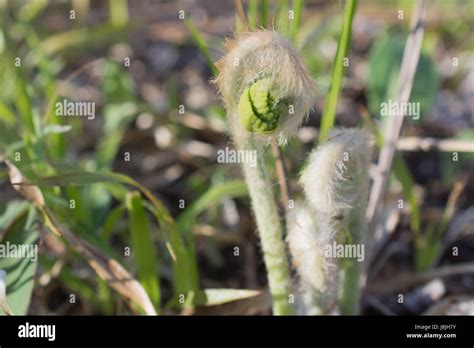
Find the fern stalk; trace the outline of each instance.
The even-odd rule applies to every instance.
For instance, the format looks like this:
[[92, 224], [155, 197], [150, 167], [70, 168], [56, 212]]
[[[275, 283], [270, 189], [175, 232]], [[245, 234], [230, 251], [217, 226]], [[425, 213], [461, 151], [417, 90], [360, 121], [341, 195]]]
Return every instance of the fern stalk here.
[[293, 314], [293, 310], [292, 306], [289, 302], [289, 297], [291, 290], [291, 280], [287, 256], [283, 239], [283, 226], [281, 224], [269, 174], [266, 167], [264, 159], [264, 150], [261, 144], [252, 137], [240, 139], [236, 137], [234, 140], [236, 147], [241, 150], [257, 150], [257, 163], [255, 167], [245, 162], [242, 166], [245, 178], [252, 203], [253, 212], [254, 212], [265, 263], [266, 267], [270, 291], [273, 299], [273, 313], [277, 315], [288, 315]]
[[315, 88], [314, 82], [289, 41], [276, 32], [267, 30], [240, 33], [235, 39], [226, 42], [227, 53], [216, 65], [220, 71], [215, 81], [226, 108], [229, 126], [235, 146], [240, 151], [256, 151], [257, 157], [256, 163], [243, 163], [243, 171], [249, 191], [255, 216], [267, 271], [270, 290], [273, 298], [273, 314], [282, 315], [293, 314], [293, 309], [288, 299], [291, 289], [291, 280], [287, 255], [283, 238], [283, 227], [280, 220], [269, 174], [265, 164], [264, 147], [274, 141], [284, 142], [293, 135], [307, 115], [314, 102]]

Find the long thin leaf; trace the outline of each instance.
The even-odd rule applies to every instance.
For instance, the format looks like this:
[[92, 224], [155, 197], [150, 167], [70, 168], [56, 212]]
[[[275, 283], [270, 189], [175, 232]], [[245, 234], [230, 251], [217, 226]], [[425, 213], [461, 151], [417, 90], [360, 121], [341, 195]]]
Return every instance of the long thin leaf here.
[[30, 204], [30, 209], [21, 211], [8, 227], [1, 241], [6, 251], [10, 248], [7, 245], [19, 247], [23, 248], [26, 252], [25, 257], [10, 256], [0, 257], [0, 270], [6, 271], [6, 302], [14, 315], [23, 315], [27, 314], [35, 279], [35, 275], [37, 266], [38, 250], [38, 233], [36, 224], [34, 223], [36, 212]]
[[301, 23], [302, 13], [304, 5], [304, 0], [293, 0], [293, 12], [294, 18], [290, 22], [290, 36], [293, 41], [297, 41], [297, 37], [299, 29]]
[[155, 250], [148, 220], [143, 207], [140, 193], [135, 191], [128, 194], [126, 202], [127, 209], [130, 217], [130, 227], [132, 247], [137, 270], [137, 278], [143, 286], [147, 292], [155, 306], [159, 306], [160, 300], [160, 290], [158, 280], [158, 270], [157, 266], [158, 262]]
[[285, 36], [289, 35], [288, 25], [289, 26], [288, 10], [289, 2], [288, 0], [279, 0], [278, 6], [277, 21], [277, 28], [279, 32]]
[[224, 198], [233, 198], [247, 196], [248, 194], [247, 187], [244, 181], [236, 180], [212, 186], [209, 190], [204, 193], [199, 199], [190, 206], [178, 217], [177, 224], [181, 227], [189, 226], [195, 223], [195, 220], [199, 214], [206, 210], [211, 206], [216, 204]]
[[260, 6], [259, 5], [259, 10], [260, 26], [266, 28], [269, 22], [269, 1], [267, 0], [259, 0], [258, 2]]
[[248, 17], [249, 30], [253, 30], [256, 29], [257, 25], [258, 7], [258, 1], [260, 0], [249, 0], [248, 2], [247, 19]]
[[138, 28], [139, 24], [135, 23], [128, 23], [124, 26], [118, 27], [110, 24], [106, 24], [91, 28], [87, 27], [61, 32], [48, 37], [42, 41], [39, 47], [45, 54], [51, 55], [63, 50], [73, 47], [76, 47], [87, 44], [87, 45], [96, 44], [105, 41], [109, 41], [123, 36]]
[[405, 197], [408, 201], [409, 205], [411, 209], [411, 219], [410, 226], [415, 235], [418, 235], [420, 230], [420, 215], [417, 198], [416, 197], [413, 190], [414, 185], [414, 181], [412, 176], [404, 160], [400, 155], [396, 154], [394, 160], [394, 167], [393, 167], [395, 175], [402, 185], [403, 190]]
[[211, 70], [213, 75], [217, 75], [218, 71], [210, 54], [208, 44], [199, 31], [190, 20], [186, 18], [184, 21], [188, 29], [189, 30], [194, 41], [198, 47], [201, 53], [204, 57], [207, 63]]
[[335, 121], [336, 109], [344, 75], [345, 69], [344, 64], [344, 60], [347, 56], [351, 38], [352, 21], [355, 11], [357, 0], [347, 0], [345, 8], [341, 34], [335, 59], [333, 63], [332, 80], [321, 121], [319, 140], [321, 142], [327, 139], [330, 130], [333, 126]]
[[106, 218], [102, 229], [102, 236], [104, 240], [108, 241], [114, 231], [113, 230], [116, 225], [120, 220], [123, 216], [125, 212], [125, 206], [123, 203], [112, 209]]
[[25, 126], [30, 135], [35, 134], [35, 124], [33, 114], [31, 99], [28, 93], [26, 80], [20, 67], [18, 69], [16, 77], [15, 90], [16, 93], [15, 98], [15, 104], [17, 109], [19, 113], [20, 118]]
[[[180, 230], [186, 234], [190, 253], [192, 259], [196, 259], [195, 243], [191, 231], [191, 226], [194, 224], [195, 220], [200, 213], [206, 210], [209, 206], [214, 205], [226, 197], [238, 197], [247, 195], [247, 187], [244, 181], [233, 181], [216, 185], [207, 191], [194, 203], [183, 212], [179, 217], [177, 221]], [[192, 281], [194, 283], [198, 282], [197, 275], [198, 275], [197, 264], [195, 263], [191, 264], [192, 269], [191, 276], [194, 277]], [[197, 298], [196, 303], [201, 303], [201, 298]], [[201, 297], [204, 299], [205, 295]]]

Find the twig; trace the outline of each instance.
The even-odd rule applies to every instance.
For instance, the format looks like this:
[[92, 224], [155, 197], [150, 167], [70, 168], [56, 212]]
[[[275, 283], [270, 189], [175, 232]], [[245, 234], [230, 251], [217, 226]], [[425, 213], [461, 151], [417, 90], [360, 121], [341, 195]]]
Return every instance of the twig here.
[[436, 278], [440, 278], [469, 273], [474, 273], [474, 262], [470, 262], [468, 263], [464, 263], [445, 266], [440, 268], [427, 271], [423, 273], [414, 273], [410, 272], [402, 273], [397, 276], [387, 279], [385, 278], [372, 283], [369, 283], [366, 288], [366, 293], [388, 293], [396, 291], [402, 291], [410, 289]]
[[[391, 165], [395, 154], [397, 141], [400, 134], [405, 114], [400, 114], [391, 117], [386, 127], [384, 136], [385, 142], [380, 154], [369, 198], [366, 214], [366, 218], [368, 223], [367, 240], [371, 241], [378, 218], [383, 206], [382, 201], [390, 172]], [[406, 103], [409, 99], [420, 54], [422, 44], [424, 29], [423, 25], [425, 13], [426, 1], [421, 0], [417, 2], [411, 25], [411, 32], [407, 40], [402, 61], [395, 102], [398, 103]]]
[[281, 194], [281, 202], [286, 211], [291, 195], [291, 191], [290, 184], [287, 177], [287, 171], [283, 156], [281, 149], [276, 140], [272, 140], [272, 151], [275, 158], [276, 173], [278, 178]]
[[447, 139], [425, 138], [415, 137], [406, 137], [398, 140], [397, 145], [397, 150], [408, 151], [431, 151], [435, 150], [449, 152], [474, 152], [474, 142], [471, 140], [467, 141], [463, 140]]

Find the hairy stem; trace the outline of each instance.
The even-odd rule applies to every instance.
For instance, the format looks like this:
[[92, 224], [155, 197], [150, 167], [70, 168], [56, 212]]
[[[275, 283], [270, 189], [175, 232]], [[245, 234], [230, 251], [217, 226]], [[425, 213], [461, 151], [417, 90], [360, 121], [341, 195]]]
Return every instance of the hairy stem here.
[[[360, 307], [360, 279], [363, 263], [356, 258], [352, 258], [343, 260], [341, 272], [341, 284], [339, 306], [341, 314], [346, 315], [355, 315], [359, 313]], [[348, 219], [347, 227], [351, 239], [350, 242], [353, 245], [365, 243], [365, 218], [364, 216], [365, 206], [360, 203], [353, 207]]]
[[273, 298], [273, 311], [275, 315], [289, 315], [293, 314], [293, 310], [292, 306], [289, 302], [289, 296], [291, 289], [291, 280], [285, 246], [283, 239], [283, 229], [278, 212], [276, 203], [268, 173], [266, 169], [264, 158], [264, 152], [260, 143], [252, 136], [234, 136], [236, 145], [240, 150], [257, 151], [257, 161], [255, 167], [248, 163], [243, 163], [243, 170], [250, 195], [256, 220], [267, 272], [270, 291]]

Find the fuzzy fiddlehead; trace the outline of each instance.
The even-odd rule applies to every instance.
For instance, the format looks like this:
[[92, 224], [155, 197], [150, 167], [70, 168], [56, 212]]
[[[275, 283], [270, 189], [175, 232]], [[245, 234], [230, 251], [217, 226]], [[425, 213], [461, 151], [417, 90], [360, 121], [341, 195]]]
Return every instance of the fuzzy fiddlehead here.
[[287, 223], [288, 229], [287, 236], [287, 240], [292, 258], [292, 264], [297, 271], [299, 276], [300, 293], [302, 294], [301, 308], [298, 309], [300, 314], [319, 315], [324, 314], [331, 304], [336, 301], [338, 288], [338, 268], [335, 260], [325, 256], [325, 247], [333, 242], [335, 237], [333, 229], [326, 227], [328, 223], [322, 220], [324, 217], [318, 217], [305, 200], [295, 201], [294, 209], [290, 209], [287, 214]]
[[269, 174], [265, 164], [265, 145], [272, 139], [278, 139], [281, 143], [294, 134], [308, 113], [313, 103], [315, 94], [315, 84], [290, 43], [276, 32], [264, 30], [240, 34], [235, 38], [226, 42], [227, 54], [216, 64], [220, 72], [215, 81], [225, 105], [229, 127], [235, 146], [242, 151], [257, 151], [257, 165], [241, 164], [249, 191], [267, 271], [269, 286], [273, 301], [273, 313], [286, 315], [293, 313], [293, 306], [290, 302], [291, 282], [287, 253], [283, 237], [283, 228], [278, 211]]
[[307, 166], [303, 172], [300, 181], [304, 190], [307, 207], [296, 213], [295, 222], [289, 219], [289, 223], [296, 223], [296, 227], [290, 225], [287, 239], [295, 266], [298, 272], [305, 300], [306, 312], [316, 314], [325, 312], [331, 303], [336, 302], [338, 283], [340, 283], [339, 300], [339, 308], [342, 314], [354, 314], [358, 311], [359, 293], [359, 279], [362, 262], [356, 259], [341, 259], [326, 255], [325, 250], [335, 244], [363, 244], [365, 236], [364, 215], [369, 180], [368, 169], [371, 160], [372, 144], [371, 136], [363, 130], [351, 129], [336, 129], [330, 135], [330, 139], [321, 145], [310, 154]]
[[231, 130], [234, 137], [247, 137], [253, 135], [261, 139], [277, 138], [280, 142], [284, 142], [293, 135], [308, 114], [314, 102], [316, 91], [315, 83], [290, 42], [274, 31], [263, 30], [253, 32], [243, 33], [225, 44], [227, 51], [226, 55], [216, 63], [219, 73], [215, 81], [225, 105]]
[[288, 114], [289, 107], [289, 103], [278, 99], [273, 94], [272, 89], [273, 81], [269, 78], [264, 78], [256, 81], [245, 89], [240, 98], [238, 106], [238, 112], [240, 120], [240, 124], [249, 132], [259, 134], [271, 134], [278, 128], [279, 122], [283, 115]]

